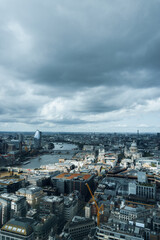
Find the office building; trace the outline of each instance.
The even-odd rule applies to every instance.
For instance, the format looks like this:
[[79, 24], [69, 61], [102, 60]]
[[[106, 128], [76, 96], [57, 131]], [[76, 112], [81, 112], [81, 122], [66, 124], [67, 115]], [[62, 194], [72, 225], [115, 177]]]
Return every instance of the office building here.
[[38, 130], [37, 130], [34, 135], [34, 148], [37, 149], [41, 148], [41, 143], [42, 133]]
[[4, 225], [10, 218], [10, 201], [9, 201], [5, 199], [0, 199], [0, 226]]
[[129, 185], [129, 195], [136, 195], [138, 197], [146, 199], [156, 199], [156, 185], [154, 184], [149, 183], [137, 182], [130, 182]]
[[24, 179], [16, 178], [3, 178], [5, 179], [0, 179], [0, 190], [4, 192], [13, 193], [19, 189], [20, 188], [25, 186], [25, 181]]
[[94, 220], [85, 218], [83, 217], [75, 216], [72, 220], [72, 221], [67, 223], [65, 226], [63, 231], [66, 233], [70, 234], [72, 239], [77, 240], [81, 240], [86, 237], [87, 237], [90, 231], [94, 226], [95, 228], [95, 224]]
[[58, 193], [68, 194], [73, 192], [74, 190], [78, 190], [82, 196], [86, 199], [91, 196], [86, 186], [86, 184], [87, 182], [92, 190], [94, 184], [93, 181], [94, 176], [90, 174], [82, 174], [76, 173], [78, 174], [68, 173], [62, 173], [52, 178], [51, 179], [54, 188], [55, 187], [57, 189]]
[[57, 224], [57, 219], [55, 215], [51, 214], [47, 215], [44, 215], [40, 216], [38, 220], [34, 225], [34, 231], [35, 239], [40, 240], [48, 240], [49, 235], [51, 231], [52, 228], [54, 233], [55, 232], [56, 234]]
[[58, 217], [58, 215], [62, 215], [63, 214], [64, 204], [64, 197], [62, 196], [47, 196], [43, 197], [40, 201], [40, 213], [45, 214], [53, 213], [57, 215]]
[[14, 218], [10, 220], [4, 225], [3, 226], [0, 231], [0, 240], [33, 240], [35, 239], [34, 235], [33, 224], [34, 221], [30, 219], [26, 218]]
[[0, 195], [0, 203], [3, 200], [7, 200], [8, 202], [8, 204], [10, 208], [10, 217], [16, 217], [14, 216], [20, 217], [24, 217], [26, 213], [27, 209], [27, 207], [26, 198], [22, 196], [18, 196], [14, 194], [8, 193], [4, 193]]
[[93, 229], [89, 235], [89, 239], [92, 240], [100, 240], [104, 239], [113, 240], [144, 240], [143, 233], [141, 234], [140, 230], [138, 228], [134, 228], [129, 231], [128, 230], [125, 226], [120, 226], [123, 224], [119, 224], [119, 228], [118, 229], [114, 226], [104, 225], [99, 226], [101, 227], [96, 227], [96, 228], [93, 232]]
[[63, 214], [65, 221], [68, 221], [72, 219], [76, 214], [78, 210], [78, 199], [76, 198], [71, 197], [73, 196], [67, 196], [66, 198], [65, 196], [64, 205], [64, 210]]
[[41, 199], [44, 195], [42, 188], [32, 185], [27, 186], [26, 188], [22, 188], [17, 191], [16, 194], [17, 195], [26, 197], [26, 200], [30, 206], [34, 207], [33, 208], [37, 206], [38, 205], [39, 205]]

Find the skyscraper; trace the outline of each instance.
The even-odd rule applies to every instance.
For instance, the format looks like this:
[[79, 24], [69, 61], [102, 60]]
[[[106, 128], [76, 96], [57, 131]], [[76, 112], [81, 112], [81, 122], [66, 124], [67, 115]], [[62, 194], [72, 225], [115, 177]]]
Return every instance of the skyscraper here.
[[37, 130], [34, 135], [34, 146], [36, 149], [41, 148], [41, 139], [42, 133], [38, 130]]

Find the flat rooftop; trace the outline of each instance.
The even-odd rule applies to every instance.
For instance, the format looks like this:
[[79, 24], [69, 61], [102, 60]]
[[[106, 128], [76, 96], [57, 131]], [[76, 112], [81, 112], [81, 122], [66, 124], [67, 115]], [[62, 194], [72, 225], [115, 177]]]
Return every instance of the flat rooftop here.
[[77, 179], [87, 180], [93, 175], [89, 174], [85, 174], [73, 173], [62, 173], [58, 175], [53, 178], [60, 179], [64, 179], [68, 180]]
[[4, 178], [6, 179], [0, 179], [0, 185], [8, 185], [16, 183], [21, 181], [25, 179], [16, 178], [12, 178], [10, 179]]

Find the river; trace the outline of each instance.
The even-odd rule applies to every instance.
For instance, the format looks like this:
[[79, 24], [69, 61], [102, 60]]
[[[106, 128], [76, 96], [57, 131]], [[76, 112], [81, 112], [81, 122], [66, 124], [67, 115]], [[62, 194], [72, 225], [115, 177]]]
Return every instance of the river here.
[[[54, 149], [54, 153], [52, 154], [46, 154], [31, 158], [31, 159], [28, 160], [31, 162], [25, 165], [21, 165], [21, 167], [29, 169], [33, 169], [38, 168], [42, 165], [52, 164], [58, 162], [60, 158], [71, 159], [72, 159], [73, 155], [79, 150], [78, 149], [77, 145], [65, 143], [54, 143], [55, 147]], [[75, 150], [76, 148], [77, 150]]]

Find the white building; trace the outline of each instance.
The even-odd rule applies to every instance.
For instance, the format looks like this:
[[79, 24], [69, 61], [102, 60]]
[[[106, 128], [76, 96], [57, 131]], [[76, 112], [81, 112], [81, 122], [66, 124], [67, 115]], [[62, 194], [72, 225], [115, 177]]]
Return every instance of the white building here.
[[133, 162], [134, 160], [139, 158], [142, 157], [142, 153], [138, 152], [138, 150], [137, 143], [134, 141], [133, 141], [128, 151], [127, 147], [126, 149], [125, 147], [124, 154], [126, 158], [129, 157], [132, 159]]
[[19, 189], [16, 193], [17, 195], [26, 197], [26, 200], [30, 206], [31, 205], [33, 207], [34, 207], [39, 204], [42, 197], [44, 196], [43, 189], [39, 187], [32, 185], [28, 186], [29, 187]]

